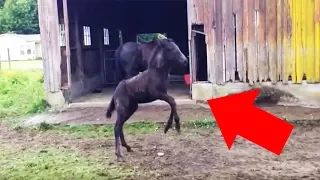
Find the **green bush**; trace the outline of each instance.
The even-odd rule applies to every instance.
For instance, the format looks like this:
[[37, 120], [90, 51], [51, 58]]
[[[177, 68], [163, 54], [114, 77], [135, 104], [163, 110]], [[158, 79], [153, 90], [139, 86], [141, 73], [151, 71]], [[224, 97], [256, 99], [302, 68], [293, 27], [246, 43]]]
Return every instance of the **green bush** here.
[[138, 37], [139, 42], [146, 43], [150, 42], [155, 39], [163, 39], [167, 37], [163, 34], [159, 33], [146, 33], [144, 34], [139, 34], [137, 35]]
[[19, 116], [42, 112], [46, 109], [48, 103], [44, 100], [43, 77], [43, 73], [40, 71], [6, 71], [4, 72], [0, 72], [0, 118]]

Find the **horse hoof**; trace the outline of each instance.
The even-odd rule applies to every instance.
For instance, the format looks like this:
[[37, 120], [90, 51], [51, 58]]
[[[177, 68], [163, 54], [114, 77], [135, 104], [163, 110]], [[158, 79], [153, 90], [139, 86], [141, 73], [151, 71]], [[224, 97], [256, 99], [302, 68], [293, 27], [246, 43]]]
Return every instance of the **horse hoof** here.
[[118, 155], [117, 160], [117, 162], [126, 162], [125, 158], [123, 157], [119, 157]]
[[134, 151], [130, 148], [132, 147], [127, 147], [127, 152], [132, 152]]
[[176, 125], [175, 128], [178, 133], [180, 133], [181, 130], [180, 125]]
[[167, 129], [164, 129], [164, 134], [166, 134], [167, 133], [169, 129], [165, 128]]
[[181, 132], [181, 130], [180, 129], [176, 129], [177, 133], [180, 134]]

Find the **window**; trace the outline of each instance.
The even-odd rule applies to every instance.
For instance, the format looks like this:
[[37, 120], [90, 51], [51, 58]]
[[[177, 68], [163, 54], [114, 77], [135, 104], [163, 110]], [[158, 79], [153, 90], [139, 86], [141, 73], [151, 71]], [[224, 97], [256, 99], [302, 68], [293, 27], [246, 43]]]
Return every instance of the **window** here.
[[60, 46], [66, 46], [66, 42], [65, 31], [65, 25], [63, 24], [59, 24], [59, 40]]
[[31, 46], [29, 44], [27, 47], [27, 54], [30, 55], [31, 53]]
[[104, 45], [109, 45], [110, 44], [109, 39], [109, 32], [107, 28], [103, 28], [104, 36]]
[[22, 44], [20, 47], [20, 55], [25, 55], [24, 48], [24, 46]]
[[90, 27], [88, 26], [83, 26], [84, 40], [84, 45], [87, 46], [91, 46], [91, 42]]

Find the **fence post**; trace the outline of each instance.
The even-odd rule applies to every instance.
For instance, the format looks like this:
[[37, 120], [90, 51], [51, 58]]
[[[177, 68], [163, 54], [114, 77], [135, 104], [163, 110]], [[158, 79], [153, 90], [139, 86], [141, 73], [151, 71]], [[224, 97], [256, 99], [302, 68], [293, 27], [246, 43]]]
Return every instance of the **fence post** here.
[[7, 48], [8, 56], [8, 60], [9, 70], [11, 70], [11, 61], [10, 52], [9, 48]]

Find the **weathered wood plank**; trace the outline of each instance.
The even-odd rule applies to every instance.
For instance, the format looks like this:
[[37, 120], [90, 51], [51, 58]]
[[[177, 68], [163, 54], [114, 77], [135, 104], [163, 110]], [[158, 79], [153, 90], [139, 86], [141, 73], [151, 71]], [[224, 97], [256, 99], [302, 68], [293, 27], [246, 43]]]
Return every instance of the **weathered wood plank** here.
[[244, 82], [247, 82], [248, 80], [248, 0], [243, 0], [243, 24], [242, 28], [243, 36], [243, 61], [244, 77]]
[[[188, 20], [188, 24], [190, 31], [191, 24], [196, 23], [197, 21], [196, 14], [197, 16], [196, 11], [196, 9], [194, 0], [187, 0], [187, 8]], [[189, 33], [189, 38], [191, 38], [191, 30]]]
[[315, 0], [314, 6], [315, 10], [315, 80], [316, 82], [320, 82], [320, 0]]
[[243, 23], [243, 0], [233, 0], [233, 11], [236, 17], [236, 49], [237, 69], [240, 82], [241, 81], [245, 80], [245, 69], [244, 71], [245, 64], [243, 64]]
[[236, 62], [235, 55], [235, 39], [234, 26], [233, 21], [234, 21], [233, 17], [232, 6], [232, 0], [223, 0], [222, 3], [223, 17], [224, 43], [224, 49], [226, 65], [226, 81], [232, 80], [233, 83], [235, 80], [235, 72], [236, 68], [235, 66]]
[[277, 28], [277, 0], [268, 0], [268, 3], [266, 3], [266, 16], [267, 36], [267, 47], [268, 53], [269, 73], [269, 77], [272, 83], [276, 83], [277, 79], [277, 46], [276, 42], [277, 40], [276, 35], [277, 31], [276, 26]]
[[101, 78], [103, 81], [103, 83], [107, 83], [107, 78], [105, 77], [104, 62], [105, 64], [104, 51], [104, 35], [103, 28], [97, 28], [99, 29], [97, 33], [97, 34], [99, 38], [99, 42], [98, 40], [99, 46], [99, 55], [101, 60], [100, 61], [101, 72], [100, 73]]
[[225, 83], [225, 73], [223, 55], [223, 42], [222, 23], [222, 0], [215, 0], [215, 30], [214, 28], [215, 34], [214, 32], [215, 36], [215, 66], [216, 84], [221, 85]]
[[282, 50], [283, 54], [282, 61], [282, 82], [285, 84], [287, 84], [290, 70], [289, 64], [290, 60], [289, 61], [290, 56], [289, 41], [290, 37], [289, 36], [290, 33], [288, 31], [289, 26], [288, 23], [289, 19], [288, 21], [289, 12], [288, 14], [289, 8], [287, 0], [283, 0], [283, 5], [282, 17], [282, 34], [283, 32], [282, 39]]
[[307, 0], [306, 3], [306, 11], [304, 11], [302, 12], [306, 14], [306, 45], [304, 46], [305, 48], [305, 59], [304, 57], [306, 64], [306, 72], [307, 82], [311, 83], [315, 82], [314, 66], [315, 66], [314, 56], [315, 48], [315, 31], [314, 33], [315, 27], [314, 15], [315, 9], [314, 4], [314, 0]]
[[288, 61], [287, 63], [288, 67], [287, 67], [289, 74], [288, 81], [290, 80], [291, 81], [293, 79], [289, 79], [291, 77], [293, 70], [292, 63], [295, 59], [294, 54], [293, 45], [292, 45], [294, 40], [293, 35], [293, 26], [292, 17], [293, 11], [292, 4], [292, 0], [286, 0], [288, 8], [288, 13], [287, 20], [288, 26], [287, 30], [288, 38]]
[[252, 84], [258, 80], [257, 75], [257, 60], [256, 47], [255, 28], [255, 1], [253, 0], [248, 0], [248, 75], [249, 83]]
[[63, 12], [65, 28], [65, 32], [66, 46], [66, 56], [67, 68], [67, 72], [68, 88], [71, 88], [72, 83], [71, 80], [71, 68], [70, 55], [71, 57], [70, 50], [70, 43], [69, 26], [69, 20], [68, 5], [67, 0], [63, 0]]
[[288, 1], [290, 8], [290, 13], [291, 21], [288, 22], [291, 22], [291, 34], [290, 39], [291, 37], [290, 50], [290, 60], [291, 80], [294, 84], [297, 80], [296, 69], [296, 33], [296, 9], [295, 0], [288, 0]]
[[227, 6], [227, 0], [221, 0], [222, 18], [222, 40], [223, 46], [222, 44], [223, 52], [223, 66], [225, 77], [224, 81], [227, 82], [230, 78], [230, 76], [227, 65], [227, 59], [228, 53], [226, 49], [227, 47], [226, 48], [227, 41], [226, 43], [227, 32], [226, 32], [228, 28], [227, 13], [228, 13]]
[[268, 78], [268, 72], [269, 70], [268, 65], [268, 61], [266, 47], [266, 0], [256, 0], [256, 7], [258, 7], [258, 17], [257, 30], [257, 34], [258, 44], [257, 42], [258, 48], [258, 64], [259, 78], [260, 82], [262, 81], [266, 81]]
[[190, 43], [191, 53], [192, 51], [190, 58], [191, 56], [192, 61], [191, 66], [191, 70], [193, 70], [189, 73], [191, 73], [191, 78], [192, 82], [197, 80], [196, 78], [197, 70], [196, 65], [197, 59], [196, 52], [195, 37], [195, 33], [191, 33], [191, 45]]
[[208, 16], [212, 18], [208, 18], [208, 20], [207, 24], [204, 25], [204, 30], [206, 34], [207, 53], [208, 65], [208, 78], [210, 82], [212, 82], [216, 83], [216, 70], [215, 63], [216, 65], [215, 52], [215, 37], [214, 39], [215, 33], [214, 34], [215, 30], [214, 31], [215, 24], [215, 0], [211, 0], [213, 1], [207, 1], [208, 13], [209, 11]]
[[300, 55], [302, 56], [301, 59], [302, 72], [302, 76], [303, 78], [305, 74], [306, 76], [307, 68], [306, 51], [306, 45], [307, 21], [307, 17], [306, 17], [308, 13], [307, 6], [308, 0], [304, 0], [304, 1], [300, 3], [301, 6], [299, 15], [301, 19], [300, 22], [301, 23], [300, 26], [302, 36], [301, 37], [302, 54]]
[[58, 13], [58, 9], [56, 1], [38, 0], [38, 12], [40, 32], [42, 49], [43, 62], [44, 74], [44, 83], [45, 89], [52, 92], [56, 92], [60, 91], [61, 87], [61, 71], [60, 67], [61, 61], [61, 55], [59, 43], [59, 30]]
[[84, 73], [83, 62], [82, 47], [81, 38], [82, 36], [80, 34], [80, 27], [81, 29], [79, 22], [79, 15], [77, 11], [75, 11], [75, 26], [76, 44], [77, 63], [78, 64], [76, 72], [79, 79], [80, 85], [82, 89], [81, 91], [83, 91], [85, 87], [84, 80], [85, 76]]
[[276, 34], [277, 38], [277, 72], [276, 76], [277, 80], [278, 81], [282, 80], [282, 51], [283, 53], [282, 46], [282, 38], [283, 34], [282, 25], [282, 14], [283, 4], [283, 0], [277, 0], [277, 36]]
[[[194, 64], [194, 60], [195, 60], [193, 55], [194, 53], [194, 47], [192, 38], [192, 34], [191, 29], [192, 31], [192, 25], [195, 20], [194, 19], [194, 4], [193, 0], [187, 0], [187, 12], [188, 20], [187, 18], [188, 28], [188, 43], [189, 61], [189, 69], [191, 82], [189, 83], [193, 83], [195, 81]], [[119, 36], [120, 45], [124, 44], [123, 43], [123, 40], [121, 30], [118, 30]], [[192, 86], [190, 86], [190, 93], [192, 90]], [[209, 69], [209, 66], [208, 67]]]
[[304, 67], [303, 64], [303, 53], [304, 53], [302, 37], [303, 37], [302, 28], [303, 28], [302, 23], [302, 4], [306, 2], [303, 2], [298, 0], [294, 0], [295, 16], [296, 21], [295, 28], [295, 39], [296, 39], [295, 43], [296, 63], [296, 67], [297, 83], [302, 83]]

